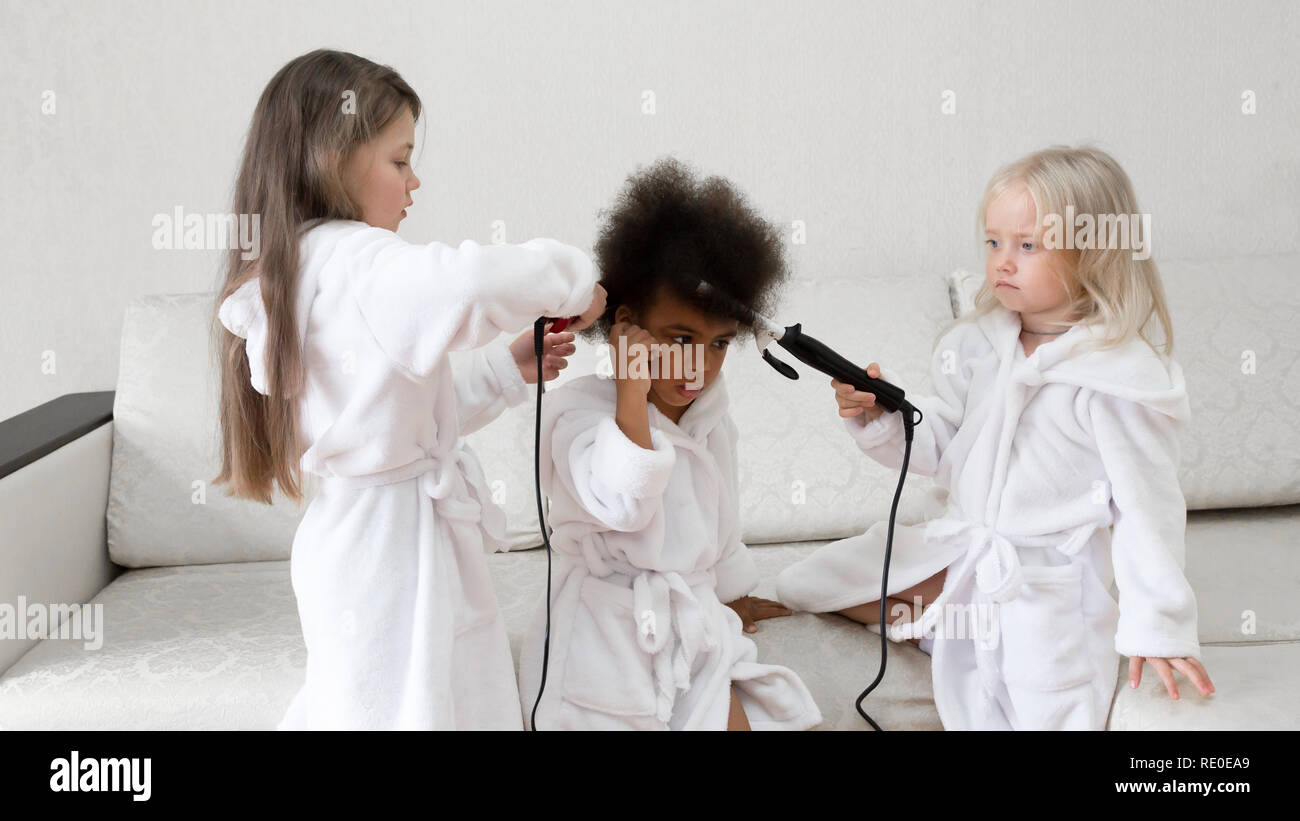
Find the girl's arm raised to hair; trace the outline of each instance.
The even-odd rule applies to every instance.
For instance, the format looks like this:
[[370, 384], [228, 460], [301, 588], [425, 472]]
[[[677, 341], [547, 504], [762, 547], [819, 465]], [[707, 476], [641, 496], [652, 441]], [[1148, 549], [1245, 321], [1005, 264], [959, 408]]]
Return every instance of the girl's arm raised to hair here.
[[647, 450], [653, 449], [649, 421], [649, 401], [647, 395], [635, 386], [620, 381], [617, 388], [616, 413], [615, 420], [619, 428], [630, 441]]
[[449, 351], [480, 347], [503, 332], [516, 333], [542, 316], [568, 316], [581, 314], [591, 302], [596, 278], [592, 263], [582, 250], [543, 237], [520, 244], [482, 245], [466, 239], [457, 249], [436, 241], [425, 245], [407, 243], [388, 230], [372, 229], [352, 239], [348, 283], [361, 313], [376, 340], [390, 358], [416, 377], [428, 377]]

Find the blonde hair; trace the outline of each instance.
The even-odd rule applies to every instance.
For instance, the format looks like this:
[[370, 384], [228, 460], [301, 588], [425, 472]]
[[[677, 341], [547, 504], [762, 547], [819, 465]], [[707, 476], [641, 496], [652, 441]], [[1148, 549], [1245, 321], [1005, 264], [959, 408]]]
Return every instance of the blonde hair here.
[[[1077, 324], [1096, 323], [1103, 333], [1082, 343], [1082, 348], [1106, 349], [1139, 335], [1158, 354], [1171, 357], [1173, 348], [1172, 327], [1163, 287], [1153, 259], [1135, 259], [1130, 248], [1097, 247], [1060, 249], [1069, 270], [1058, 271], [1069, 297], [1065, 321], [1053, 324], [1064, 330]], [[1135, 215], [1140, 213], [1129, 177], [1110, 155], [1094, 147], [1051, 146], [1004, 166], [995, 173], [986, 188], [978, 213], [978, 235], [983, 240], [985, 215], [989, 204], [1004, 192], [1022, 184], [1030, 193], [1036, 208], [1036, 231], [1041, 234], [1047, 214], [1063, 220], [1070, 206], [1076, 215], [1090, 214], [1097, 225], [1103, 215]], [[1001, 305], [985, 280], [975, 297], [975, 309], [949, 325], [941, 335], [963, 321], [975, 321]], [[1152, 319], [1158, 323], [1160, 335], [1153, 339]], [[1075, 227], [1067, 224], [1063, 230], [1073, 232]]]
[[[303, 450], [296, 408], [305, 382], [295, 309], [299, 272], [300, 228], [313, 219], [361, 219], [361, 207], [351, 199], [343, 184], [343, 167], [350, 153], [378, 134], [386, 124], [407, 108], [418, 121], [422, 105], [417, 95], [396, 72], [351, 53], [320, 49], [301, 56], [284, 65], [268, 83], [254, 111], [234, 192], [234, 214], [260, 214], [262, 245], [257, 260], [243, 260], [241, 248], [231, 248], [216, 306], [256, 275], [267, 316], [266, 366], [269, 396], [253, 389], [244, 342], [213, 317], [221, 378], [220, 417], [222, 465], [214, 484], [229, 483], [227, 494], [271, 504], [275, 485], [291, 500], [303, 501], [300, 461]], [[347, 91], [352, 93], [353, 111], [346, 110]]]

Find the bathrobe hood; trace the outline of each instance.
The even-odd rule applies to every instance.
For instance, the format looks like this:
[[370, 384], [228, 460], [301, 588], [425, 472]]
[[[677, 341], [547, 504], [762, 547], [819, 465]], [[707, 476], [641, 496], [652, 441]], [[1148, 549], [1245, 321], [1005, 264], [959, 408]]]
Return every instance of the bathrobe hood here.
[[1076, 351], [1081, 342], [1102, 335], [1099, 325], [1078, 324], [1064, 334], [1041, 345], [1026, 359], [1021, 351], [1017, 359], [1021, 326], [1017, 313], [1001, 306], [976, 320], [1002, 362], [1013, 362], [1012, 377], [1015, 382], [1032, 386], [1053, 383], [1071, 384], [1138, 403], [1166, 415], [1179, 422], [1185, 422], [1191, 417], [1183, 371], [1177, 361], [1158, 354], [1142, 337], [1134, 336], [1115, 347], [1104, 350]]
[[[223, 301], [218, 311], [218, 319], [231, 333], [246, 340], [246, 353], [249, 363], [251, 384], [260, 394], [269, 395], [265, 353], [268, 331], [268, 318], [262, 295], [260, 276], [255, 275]], [[319, 266], [301, 264], [306, 261], [305, 248], [300, 260], [301, 273], [296, 298], [295, 321], [300, 350], [304, 348], [311, 306], [317, 293], [316, 282]], [[321, 221], [313, 220], [303, 225], [302, 234]]]
[[[268, 318], [261, 291], [261, 276], [254, 276], [228, 297], [219, 308], [218, 315], [221, 322], [231, 333], [246, 340], [245, 348], [250, 370], [250, 382], [257, 391], [265, 395], [270, 395], [266, 365], [266, 345], [268, 333]], [[316, 295], [314, 276], [306, 275], [300, 280], [296, 301], [295, 321], [300, 350], [304, 348], [311, 305]]]

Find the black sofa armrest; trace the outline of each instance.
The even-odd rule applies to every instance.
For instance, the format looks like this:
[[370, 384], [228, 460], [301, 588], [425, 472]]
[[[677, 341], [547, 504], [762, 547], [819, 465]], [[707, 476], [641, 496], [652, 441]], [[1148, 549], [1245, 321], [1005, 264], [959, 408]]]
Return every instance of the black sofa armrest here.
[[0, 422], [0, 480], [113, 419], [114, 390], [67, 394]]

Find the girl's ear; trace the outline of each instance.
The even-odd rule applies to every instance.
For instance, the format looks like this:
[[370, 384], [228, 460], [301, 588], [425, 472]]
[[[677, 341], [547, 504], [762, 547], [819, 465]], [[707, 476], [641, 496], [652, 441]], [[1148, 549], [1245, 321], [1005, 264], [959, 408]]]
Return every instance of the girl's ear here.
[[636, 325], [634, 314], [628, 306], [624, 305], [619, 305], [614, 314], [614, 323], [629, 322]]

